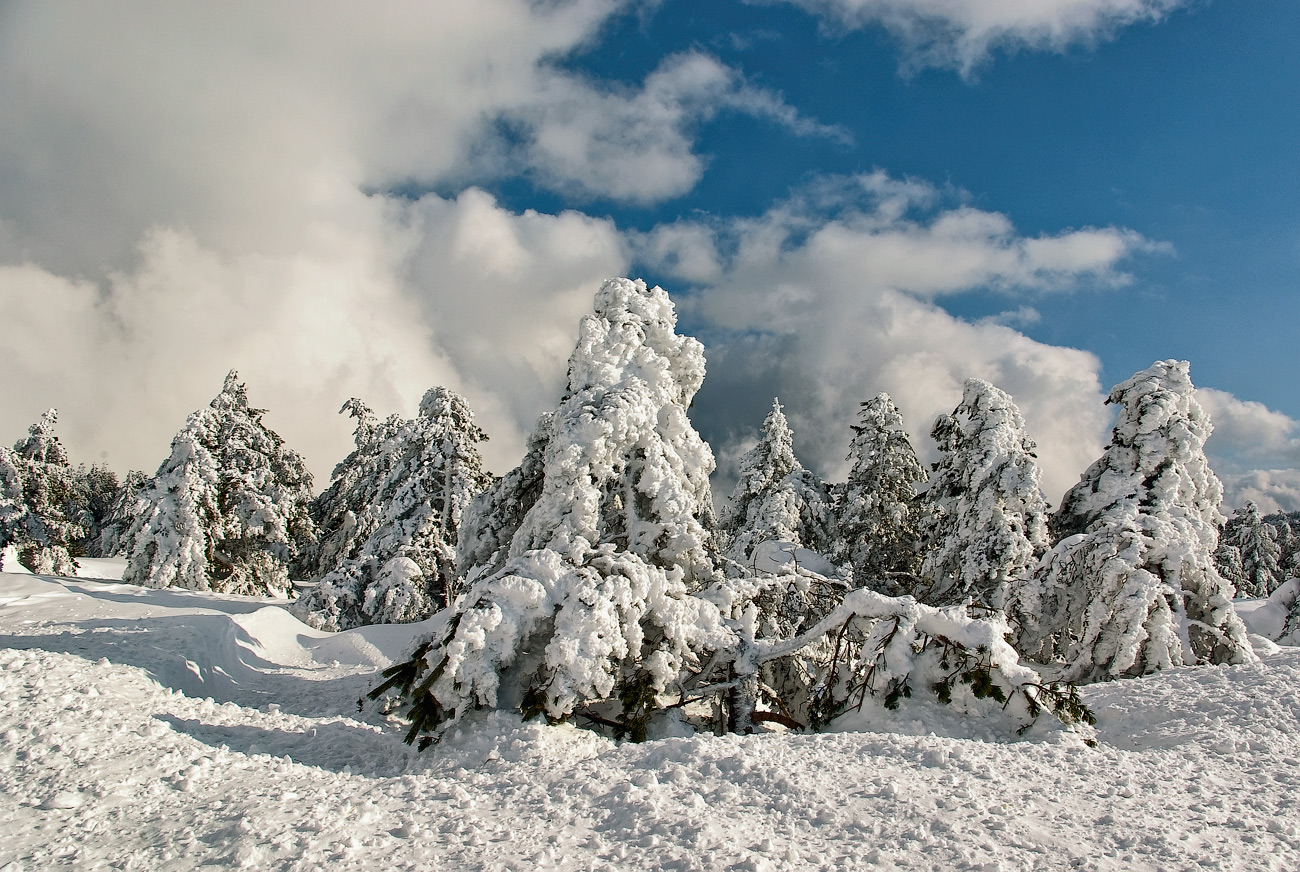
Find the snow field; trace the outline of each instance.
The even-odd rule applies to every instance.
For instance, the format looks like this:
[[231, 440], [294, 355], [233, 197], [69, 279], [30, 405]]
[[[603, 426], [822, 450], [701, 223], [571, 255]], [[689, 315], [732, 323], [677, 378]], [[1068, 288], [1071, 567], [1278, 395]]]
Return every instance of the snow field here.
[[263, 600], [26, 575], [0, 575], [0, 869], [189, 869], [205, 866], [265, 869], [587, 869], [766, 870], [835, 869], [975, 870], [1146, 869], [1296, 870], [1300, 860], [1300, 648], [1281, 648], [1250, 665], [1169, 670], [1155, 676], [1088, 687], [1082, 692], [1099, 717], [1097, 749], [1057, 730], [1036, 741], [1005, 743], [958, 736], [955, 725], [918, 708], [869, 732], [676, 738], [621, 745], [571, 726], [548, 727], [499, 713], [468, 718], [441, 744], [420, 755], [401, 742], [402, 724], [354, 705], [376, 670], [401, 653], [415, 626], [370, 627], [331, 636], [312, 630]]

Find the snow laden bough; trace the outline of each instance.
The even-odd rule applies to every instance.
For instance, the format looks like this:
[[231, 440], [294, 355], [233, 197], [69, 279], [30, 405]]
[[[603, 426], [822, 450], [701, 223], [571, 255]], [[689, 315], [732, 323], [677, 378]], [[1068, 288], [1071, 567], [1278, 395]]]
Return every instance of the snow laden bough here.
[[[730, 579], [714, 568], [708, 476], [713, 467], [712, 453], [690, 424], [686, 410], [704, 375], [703, 351], [698, 341], [676, 335], [673, 305], [663, 290], [620, 278], [603, 285], [570, 360], [568, 394], [555, 413], [542, 417], [523, 462], [467, 508], [460, 533], [466, 592], [435, 617], [406, 660], [385, 671], [386, 681], [369, 694], [374, 700], [395, 691], [408, 706], [409, 740], [428, 745], [476, 709], [501, 709], [592, 725], [635, 739], [680, 726], [749, 732], [757, 721], [818, 728], [869, 696], [894, 707], [921, 690], [972, 713], [1000, 712], [1027, 724], [1046, 706], [1068, 720], [1087, 718], [1071, 691], [1041, 686], [1036, 673], [1018, 664], [1002, 623], [863, 591], [844, 596], [844, 585], [819, 575], [761, 573]], [[806, 631], [760, 619], [760, 607], [790, 587], [811, 584], [836, 592]], [[763, 679], [775, 669], [794, 679], [779, 690]]]

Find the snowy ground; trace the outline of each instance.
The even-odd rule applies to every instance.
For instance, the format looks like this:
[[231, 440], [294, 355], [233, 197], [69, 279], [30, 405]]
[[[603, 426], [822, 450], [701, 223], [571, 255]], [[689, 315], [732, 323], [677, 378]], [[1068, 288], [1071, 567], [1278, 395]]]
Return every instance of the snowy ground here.
[[[0, 870], [81, 868], [188, 869], [208, 865], [269, 869], [914, 869], [921, 870], [1300, 869], [1300, 648], [1271, 648], [1262, 663], [1248, 667], [1185, 669], [1151, 678], [1092, 687], [1084, 693], [1099, 717], [1097, 749], [1057, 730], [1020, 743], [882, 732], [678, 739], [619, 745], [586, 732], [487, 716], [452, 740], [419, 755], [401, 743], [399, 725], [355, 706], [376, 670], [400, 653], [413, 629], [384, 626], [330, 636], [311, 630], [264, 600], [141, 589], [103, 581], [7, 574], [0, 584]], [[111, 577], [117, 567], [88, 561], [82, 575]]]

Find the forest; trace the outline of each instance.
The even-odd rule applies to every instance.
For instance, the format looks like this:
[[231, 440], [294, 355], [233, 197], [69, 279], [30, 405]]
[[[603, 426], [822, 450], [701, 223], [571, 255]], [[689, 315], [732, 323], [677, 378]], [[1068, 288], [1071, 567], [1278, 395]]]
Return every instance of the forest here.
[[845, 421], [848, 480], [828, 483], [799, 462], [780, 402], [775, 400], [726, 504], [715, 508], [710, 485], [715, 456], [691, 424], [688, 409], [705, 376], [704, 346], [680, 333], [668, 293], [628, 279], [610, 279], [581, 323], [562, 400], [538, 420], [519, 466], [499, 478], [484, 471], [478, 447], [487, 438], [464, 399], [442, 386], [426, 391], [415, 418], [381, 417], [355, 397], [339, 410], [353, 419], [355, 446], [319, 494], [301, 457], [265, 425], [234, 370], [210, 404], [191, 414], [153, 475], [74, 464], [60, 442], [52, 409], [0, 456], [0, 570], [11, 560], [38, 574], [73, 575], [79, 557], [124, 557], [128, 583], [272, 598], [315, 629], [337, 631], [373, 624], [425, 622], [405, 659], [388, 668], [369, 696], [409, 722], [408, 740], [427, 747], [474, 710], [503, 709], [636, 739], [685, 731], [749, 733], [761, 729], [821, 729], [848, 712], [897, 708], [917, 695], [1024, 732], [1044, 713], [1086, 731], [1093, 718], [1075, 686], [1197, 664], [1243, 664], [1256, 659], [1233, 598], [1274, 598], [1289, 615], [1276, 640], [1300, 643], [1300, 513], [1263, 516], [1253, 503], [1225, 516], [1220, 485], [1202, 451], [1213, 424], [1197, 402], [1186, 361], [1160, 361], [1112, 388], [1117, 415], [1112, 440], [1053, 512], [1042, 492], [1032, 439], [1011, 396], [985, 380], [970, 378], [959, 404], [930, 429], [940, 458], [926, 471], [888, 394], [865, 398], [855, 421]]

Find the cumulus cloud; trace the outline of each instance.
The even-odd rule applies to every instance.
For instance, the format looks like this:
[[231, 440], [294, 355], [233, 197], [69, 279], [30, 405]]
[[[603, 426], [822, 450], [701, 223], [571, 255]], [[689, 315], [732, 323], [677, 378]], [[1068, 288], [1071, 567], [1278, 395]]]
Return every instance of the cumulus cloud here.
[[906, 49], [905, 69], [931, 66], [952, 68], [967, 75], [995, 49], [1042, 49], [1060, 51], [1073, 44], [1093, 44], [1134, 23], [1159, 20], [1185, 0], [991, 0], [784, 0], [805, 9], [837, 27], [854, 29], [872, 25], [885, 26]]
[[601, 277], [627, 271], [623, 245], [610, 222], [574, 215], [512, 214], [472, 187], [454, 199], [428, 195], [414, 202], [373, 192], [457, 175], [501, 115], [527, 104], [556, 76], [549, 60], [587, 42], [618, 5], [605, 0], [537, 4], [521, 0], [454, 0], [421, 6], [391, 3], [297, 7], [235, 2], [218, 8], [144, 2], [87, 7], [57, 2], [4, 9], [0, 41], [0, 307], [5, 313], [0, 349], [8, 362], [0, 415], [12, 440], [44, 407], [62, 406], [61, 428], [75, 456], [94, 461], [103, 453], [115, 468], [156, 466], [187, 412], [208, 401], [231, 366], [249, 381], [251, 397], [322, 476], [349, 448], [349, 423], [333, 413], [347, 396], [359, 395], [379, 411], [412, 413], [423, 390], [438, 382], [466, 392], [492, 434], [488, 461], [498, 469], [513, 465], [531, 420], [558, 392], [576, 319]]
[[[685, 223], [658, 229], [640, 240], [639, 256], [697, 286], [683, 304], [709, 344], [710, 376], [699, 400], [703, 425], [724, 443], [746, 435], [725, 430], [724, 420], [748, 420], [757, 426], [772, 395], [780, 395], [795, 428], [805, 462], [829, 476], [842, 475], [849, 430], [859, 403], [883, 389], [897, 400], [919, 451], [932, 457], [928, 432], [935, 417], [957, 405], [965, 378], [982, 377], [1011, 392], [1025, 413], [1031, 435], [1038, 443], [1048, 498], [1056, 499], [1099, 454], [1106, 420], [1096, 358], [1087, 352], [1041, 344], [996, 321], [972, 323], [956, 318], [934, 303], [936, 297], [990, 286], [1010, 293], [1043, 293], [1086, 285], [1123, 283], [1122, 258], [1150, 246], [1138, 235], [1116, 228], [1092, 228], [1033, 238], [1019, 236], [1005, 216], [947, 202], [949, 196], [924, 183], [876, 174], [856, 179], [826, 180], [757, 219], [710, 225]], [[672, 246], [680, 239], [686, 253], [674, 259]], [[681, 269], [681, 263], [713, 265], [708, 269]], [[1006, 320], [1033, 318], [1024, 308]]]
[[1225, 502], [1234, 507], [1253, 499], [1265, 511], [1300, 511], [1300, 422], [1259, 402], [1242, 400], [1225, 391], [1203, 387], [1197, 390], [1197, 399], [1210, 415], [1215, 427], [1206, 448], [1213, 467], [1225, 484]]
[[289, 254], [222, 253], [184, 231], [159, 227], [145, 235], [134, 269], [111, 274], [103, 290], [90, 282], [70, 280], [34, 265], [0, 267], [0, 304], [7, 322], [0, 339], [7, 362], [7, 390], [0, 394], [0, 419], [10, 423], [9, 441], [46, 406], [62, 407], [60, 429], [76, 457], [153, 471], [188, 413], [214, 396], [227, 369], [238, 368], [255, 403], [271, 409], [267, 419], [322, 477], [350, 449], [350, 422], [332, 414], [349, 396], [359, 396], [381, 413], [412, 413], [425, 388], [441, 383], [466, 394], [493, 439], [486, 452], [490, 467], [503, 471], [515, 463], [532, 420], [558, 397], [579, 314], [589, 308], [595, 277], [626, 271], [620, 240], [611, 225], [579, 215], [512, 214], [473, 188], [452, 201], [429, 196], [414, 204], [360, 197], [352, 206], [375, 222], [369, 232], [326, 232], [318, 245]]

